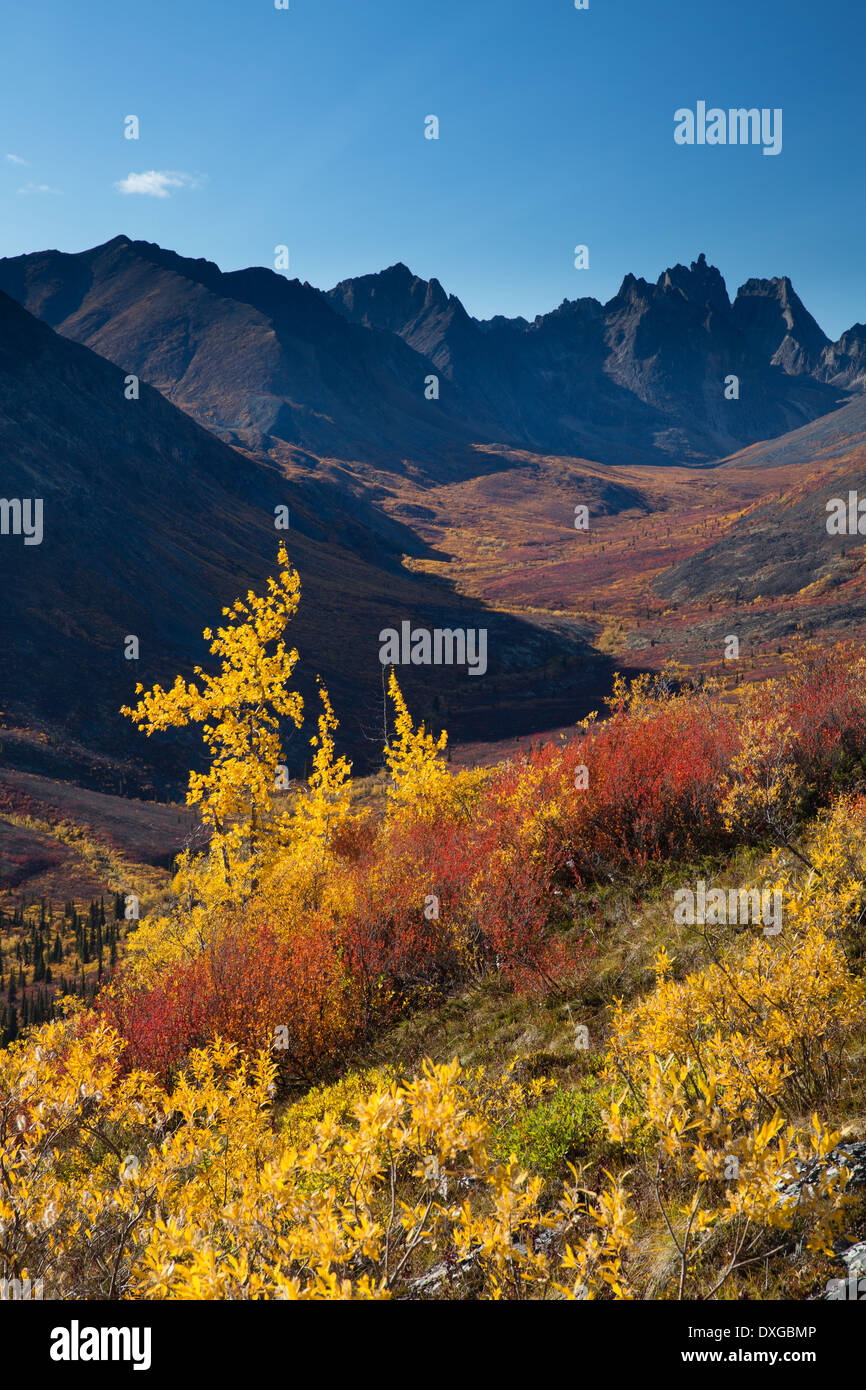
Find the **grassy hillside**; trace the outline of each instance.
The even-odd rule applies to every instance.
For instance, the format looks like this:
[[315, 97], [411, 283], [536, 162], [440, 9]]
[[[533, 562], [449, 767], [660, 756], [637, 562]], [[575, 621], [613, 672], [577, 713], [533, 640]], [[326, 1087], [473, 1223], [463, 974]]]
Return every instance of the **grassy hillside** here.
[[[128, 714], [147, 734], [204, 724], [210, 771], [190, 776], [189, 795], [208, 843], [186, 846], [168, 880], [142, 890], [140, 918], [125, 922], [114, 975], [92, 1002], [85, 988], [67, 997], [55, 1020], [32, 1026], [0, 1055], [2, 1276], [44, 1278], [48, 1297], [156, 1299], [766, 1299], [823, 1297], [866, 1235], [866, 999], [863, 883], [866, 869], [866, 662], [855, 649], [797, 642], [780, 677], [735, 692], [661, 676], [617, 681], [607, 709], [564, 736], [493, 765], [448, 767], [443, 739], [416, 725], [392, 672], [383, 775], [356, 785], [339, 750], [339, 724], [323, 689], [308, 784], [284, 789], [280, 777], [280, 718], [302, 719], [284, 635], [297, 605], [297, 576], [286, 566], [267, 592], [227, 611], [197, 684], [145, 691]], [[111, 944], [98, 910], [66, 924], [80, 955]], [[37, 940], [41, 928], [14, 920], [4, 928], [4, 953]]]

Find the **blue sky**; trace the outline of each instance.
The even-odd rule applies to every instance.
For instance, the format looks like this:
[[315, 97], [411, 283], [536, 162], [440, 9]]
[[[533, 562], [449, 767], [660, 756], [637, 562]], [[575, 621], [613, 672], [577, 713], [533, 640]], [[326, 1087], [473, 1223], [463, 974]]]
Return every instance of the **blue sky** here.
[[[0, 255], [51, 247], [78, 251], [122, 232], [233, 268], [272, 263], [276, 244], [290, 246], [290, 273], [322, 287], [403, 260], [419, 275], [436, 277], [476, 315], [545, 313], [566, 297], [613, 295], [627, 270], [654, 280], [665, 266], [707, 253], [733, 290], [750, 275], [786, 274], [831, 337], [866, 314], [866, 103], [863, 98], [864, 16], [862, 0], [727, 0], [591, 0], [588, 11], [576, 11], [572, 0], [291, 0], [289, 11], [276, 11], [272, 0], [156, 0], [132, 5], [87, 0], [86, 6], [43, 0], [4, 8], [0, 81]], [[783, 150], [776, 158], [752, 146], [682, 147], [673, 143], [674, 111], [702, 100], [720, 107], [783, 108]], [[165, 198], [118, 190], [129, 174], [178, 175]], [[124, 116], [140, 117], [141, 139], [124, 140]], [[440, 121], [439, 141], [424, 139], [424, 118], [433, 113]], [[589, 269], [574, 269], [573, 247], [589, 245]]]

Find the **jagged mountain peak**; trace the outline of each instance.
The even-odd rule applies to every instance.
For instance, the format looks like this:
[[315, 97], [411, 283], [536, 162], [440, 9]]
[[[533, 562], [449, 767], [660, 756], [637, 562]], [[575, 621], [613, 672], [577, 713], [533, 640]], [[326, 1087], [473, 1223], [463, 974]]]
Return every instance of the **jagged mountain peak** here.
[[830, 344], [829, 339], [805, 307], [795, 290], [789, 276], [783, 275], [768, 279], [750, 278], [739, 288], [733, 304], [733, 318], [738, 327], [772, 363], [792, 375], [815, 372], [818, 368], [821, 355]]
[[842, 334], [837, 342], [826, 346], [821, 354], [820, 375], [822, 379], [844, 389], [863, 391], [866, 387], [866, 325], [858, 321]]
[[434, 277], [427, 280], [417, 275], [402, 261], [381, 271], [343, 280], [323, 295], [327, 302], [352, 319], [367, 326], [399, 331], [398, 326], [432, 307], [440, 310], [448, 307], [465, 314], [459, 299], [445, 291], [439, 280]]
[[665, 270], [657, 280], [657, 288], [666, 291], [672, 290], [678, 292], [687, 300], [726, 313], [730, 311], [731, 305], [725, 281], [717, 267], [708, 263], [703, 252], [688, 267], [679, 263]]
[[[531, 326], [536, 331], [559, 321], [574, 321], [578, 327], [596, 320], [603, 312], [605, 306], [597, 299], [591, 296], [583, 296], [576, 299], [565, 298], [555, 309], [546, 314], [537, 316]], [[525, 319], [514, 322], [526, 323]]]
[[621, 300], [627, 300], [634, 301], [647, 299], [653, 290], [652, 284], [642, 277], [635, 276], [632, 272], [627, 272], [618, 291], [608, 303], [612, 304]]

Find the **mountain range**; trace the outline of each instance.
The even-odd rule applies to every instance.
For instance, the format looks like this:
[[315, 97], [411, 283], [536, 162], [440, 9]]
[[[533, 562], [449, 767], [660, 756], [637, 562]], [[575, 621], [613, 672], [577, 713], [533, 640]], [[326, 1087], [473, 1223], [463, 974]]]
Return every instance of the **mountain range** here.
[[[682, 606], [787, 594], [850, 577], [851, 553], [822, 527], [826, 474], [866, 481], [866, 328], [858, 322], [832, 344], [784, 277], [748, 280], [731, 300], [720, 272], [704, 258], [665, 270], [654, 284], [629, 274], [612, 300], [576, 299], [536, 318], [476, 320], [434, 279], [425, 282], [401, 264], [321, 290], [262, 268], [223, 273], [215, 264], [121, 236], [81, 254], [46, 251], [0, 260], [0, 441], [3, 496], [44, 498], [46, 539], [37, 547], [5, 535], [0, 546], [5, 635], [0, 693], [8, 728], [42, 730], [39, 738], [7, 735], [4, 752], [35, 771], [57, 771], [59, 729], [77, 775], [95, 778], [102, 755], [138, 764], [140, 778], [171, 778], [172, 750], [147, 749], [116, 714], [136, 680], [167, 679], [205, 657], [200, 635], [220, 606], [274, 569], [276, 506], [290, 508], [290, 553], [301, 574], [303, 598], [294, 636], [303, 656], [298, 676], [314, 707], [314, 674], [322, 673], [344, 722], [342, 737], [361, 765], [375, 760], [382, 720], [378, 632], [401, 623], [489, 628], [490, 672], [482, 682], [447, 668], [403, 673], [415, 710], [463, 739], [515, 736], [569, 722], [600, 702], [615, 658], [652, 659], [638, 615], [658, 602]], [[140, 673], [122, 658], [129, 633], [141, 638]], [[588, 506], [594, 536], [575, 533], [575, 505]], [[657, 521], [672, 541], [643, 544]], [[306, 729], [291, 753], [298, 767], [305, 761]], [[130, 375], [141, 381], [138, 399], [127, 398]]]
[[[424, 282], [403, 265], [343, 282], [326, 293], [263, 268], [223, 273], [214, 265], [121, 236], [79, 255], [49, 251], [0, 260], [0, 288], [52, 327], [144, 379], [228, 443], [278, 457], [298, 450], [392, 472], [410, 463], [436, 479], [465, 472], [473, 445], [481, 440], [610, 463], [706, 463], [814, 420], [866, 385], [866, 329], [857, 323], [832, 344], [803, 305], [787, 277], [746, 281], [731, 302], [721, 273], [704, 258], [663, 271], [655, 284], [628, 274], [611, 301], [580, 297], [536, 318], [476, 320], [434, 279]], [[725, 399], [724, 382], [731, 374], [739, 379], [739, 399]], [[439, 378], [439, 398], [428, 399], [430, 376]]]

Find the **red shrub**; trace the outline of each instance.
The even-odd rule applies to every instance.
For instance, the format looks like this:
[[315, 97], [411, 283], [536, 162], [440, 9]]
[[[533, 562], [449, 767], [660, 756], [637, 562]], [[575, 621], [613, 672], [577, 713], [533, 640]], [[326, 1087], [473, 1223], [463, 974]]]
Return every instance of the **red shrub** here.
[[99, 997], [98, 1006], [127, 1040], [126, 1063], [166, 1075], [177, 1069], [191, 1049], [218, 1037], [236, 1043], [249, 1052], [270, 1046], [286, 1069], [311, 1079], [327, 1068], [351, 1036], [353, 1011], [349, 1005], [350, 989], [332, 933], [323, 922], [310, 919], [284, 937], [273, 930], [261, 909], [243, 922], [230, 922], [203, 955], [192, 962], [176, 965], [144, 989], [122, 982]]
[[834, 778], [847, 772], [849, 780], [863, 777], [866, 754], [866, 696], [857, 665], [860, 654], [852, 643], [841, 643], [829, 648], [805, 642], [793, 653], [791, 675], [784, 691], [783, 710], [793, 732], [793, 754], [802, 774], [817, 797], [826, 797]]

